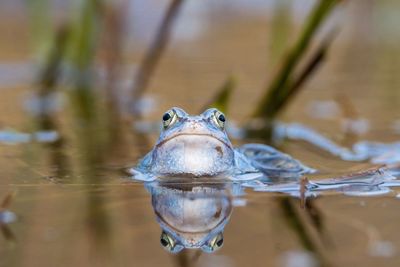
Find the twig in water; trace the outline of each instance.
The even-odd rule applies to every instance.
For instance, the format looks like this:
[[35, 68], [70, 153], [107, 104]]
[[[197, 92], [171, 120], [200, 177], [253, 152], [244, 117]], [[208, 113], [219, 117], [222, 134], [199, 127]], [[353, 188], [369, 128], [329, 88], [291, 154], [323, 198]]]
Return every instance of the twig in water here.
[[169, 41], [174, 20], [175, 20], [184, 1], [185, 0], [172, 0], [163, 18], [156, 35], [155, 38], [151, 44], [150, 48], [145, 55], [134, 78], [134, 82], [132, 94], [132, 101], [133, 105], [132, 109], [134, 113], [138, 113], [135, 107], [137, 102], [140, 98], [143, 93], [148, 87], [149, 81], [154, 72], [159, 61]]
[[309, 181], [307, 177], [301, 177], [300, 182], [300, 205], [303, 210], [306, 206], [306, 198], [307, 186], [309, 183]]
[[[106, 126], [108, 133], [107, 137], [108, 141], [108, 146], [107, 150], [111, 152], [123, 152], [126, 149], [121, 149], [125, 140], [125, 138], [122, 130], [123, 124], [121, 109], [120, 104], [121, 104], [120, 97], [121, 90], [118, 81], [121, 77], [121, 64], [125, 25], [126, 23], [125, 18], [128, 2], [124, 1], [120, 3], [109, 3], [105, 5], [104, 18], [104, 41], [103, 45], [104, 53], [104, 60], [106, 71], [105, 91], [107, 112], [106, 117]], [[115, 153], [108, 153], [113, 158]]]
[[124, 26], [124, 11], [125, 5], [109, 4], [105, 9], [105, 25], [104, 48], [105, 54], [104, 58], [107, 75], [105, 87], [106, 87], [106, 96], [107, 106], [115, 119], [119, 118], [118, 104], [117, 83], [119, 76], [121, 60], [122, 45]]

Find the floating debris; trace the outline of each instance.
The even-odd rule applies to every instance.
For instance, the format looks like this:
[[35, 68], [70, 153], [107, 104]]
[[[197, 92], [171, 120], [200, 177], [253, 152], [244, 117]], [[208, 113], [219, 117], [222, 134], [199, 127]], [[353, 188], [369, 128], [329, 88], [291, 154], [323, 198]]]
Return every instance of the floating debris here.
[[24, 105], [24, 109], [30, 114], [34, 116], [40, 116], [53, 114], [61, 110], [64, 103], [64, 101], [63, 96], [59, 93], [51, 93], [45, 96], [32, 96], [25, 100]]
[[2, 210], [4, 211], [0, 211], [0, 224], [9, 224], [15, 222], [17, 220], [17, 216], [13, 212], [6, 210]]
[[320, 119], [334, 119], [338, 117], [340, 112], [340, 109], [338, 105], [335, 101], [329, 100], [327, 101], [313, 101], [309, 103], [306, 109], [307, 114], [311, 117], [313, 118]]
[[367, 133], [369, 131], [370, 127], [369, 121], [367, 119], [361, 118], [354, 119], [347, 118], [342, 121], [342, 128], [343, 132], [351, 133], [354, 134], [359, 135]]
[[288, 267], [314, 267], [319, 266], [318, 260], [316, 258], [312, 253], [305, 251], [288, 251], [281, 255], [279, 262], [279, 266]]
[[379, 240], [372, 243], [369, 247], [369, 253], [371, 256], [380, 257], [393, 257], [396, 251], [395, 247], [392, 242], [387, 241], [383, 241]]
[[322, 179], [317, 179], [313, 180], [305, 178], [298, 181], [276, 183], [257, 181], [249, 181], [242, 184], [243, 186], [251, 188], [255, 191], [264, 192], [274, 192], [287, 194], [304, 200], [309, 197], [315, 197], [319, 195], [323, 192], [335, 191], [350, 196], [374, 196], [386, 194], [391, 192], [391, 187], [400, 186], [400, 181], [388, 171], [383, 168], [376, 168], [361, 171], [342, 176]]
[[57, 141], [59, 138], [59, 136], [57, 132], [55, 131], [39, 131], [32, 134], [34, 138], [37, 142], [45, 143], [49, 143]]
[[31, 141], [31, 135], [26, 133], [20, 133], [15, 131], [9, 130], [1, 130], [0, 133], [0, 143], [11, 144], [26, 143]]
[[34, 141], [42, 143], [49, 143], [57, 141], [59, 139], [59, 135], [58, 132], [54, 131], [40, 131], [32, 133], [27, 133], [17, 132], [17, 131], [10, 129], [6, 129], [8, 130], [0, 130], [0, 143], [6, 144], [9, 145], [14, 145], [24, 143], [32, 142]]
[[400, 142], [385, 143], [366, 141], [362, 141], [355, 143], [351, 149], [339, 145], [329, 139], [311, 128], [301, 124], [296, 123], [284, 124], [282, 123], [277, 125], [274, 132], [274, 139], [279, 141], [283, 139], [298, 140], [305, 141], [344, 160], [351, 161], [362, 161], [367, 160], [375, 164], [389, 164], [400, 163]]

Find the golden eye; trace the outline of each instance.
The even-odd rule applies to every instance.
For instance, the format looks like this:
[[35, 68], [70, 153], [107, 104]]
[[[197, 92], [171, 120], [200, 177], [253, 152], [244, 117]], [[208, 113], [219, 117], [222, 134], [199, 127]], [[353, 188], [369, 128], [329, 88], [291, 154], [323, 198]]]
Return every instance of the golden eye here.
[[166, 232], [162, 232], [160, 240], [161, 245], [166, 249], [169, 251], [173, 251], [173, 250], [175, 246], [175, 242]]
[[210, 242], [210, 245], [211, 251], [214, 251], [220, 248], [221, 246], [222, 248], [223, 242], [223, 237], [222, 233], [217, 234]]
[[224, 114], [221, 112], [217, 110], [217, 112], [216, 110], [213, 116], [214, 121], [217, 125], [219, 127], [222, 129], [224, 129], [226, 119]]
[[176, 116], [177, 118], [176, 112], [172, 109], [171, 109], [164, 114], [162, 118], [164, 130], [165, 129], [167, 128], [176, 122]]

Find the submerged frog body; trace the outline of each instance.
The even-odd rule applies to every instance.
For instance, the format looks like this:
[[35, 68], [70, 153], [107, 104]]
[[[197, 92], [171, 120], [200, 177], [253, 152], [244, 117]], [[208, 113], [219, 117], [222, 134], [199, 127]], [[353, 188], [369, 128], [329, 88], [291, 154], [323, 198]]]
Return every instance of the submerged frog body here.
[[175, 107], [166, 112], [162, 117], [163, 129], [153, 149], [144, 157], [136, 168], [130, 169], [133, 175], [137, 180], [151, 181], [158, 178], [175, 176], [200, 177], [227, 177], [233, 180], [247, 180], [265, 177], [277, 177], [281, 178], [296, 177], [312, 170], [291, 157], [268, 146], [260, 144], [248, 144], [235, 149], [232, 145], [225, 130], [226, 119], [224, 114], [215, 108], [208, 109], [198, 116], [190, 116], [184, 110]]

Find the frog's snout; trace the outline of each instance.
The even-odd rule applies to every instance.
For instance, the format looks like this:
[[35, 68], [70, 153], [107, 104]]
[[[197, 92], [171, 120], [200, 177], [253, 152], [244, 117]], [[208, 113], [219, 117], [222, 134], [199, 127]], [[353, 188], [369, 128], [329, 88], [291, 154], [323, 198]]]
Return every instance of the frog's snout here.
[[183, 130], [181, 131], [198, 132], [209, 132], [209, 130], [205, 124], [204, 126], [204, 122], [200, 120], [194, 119], [193, 119], [189, 121], [188, 120]]
[[189, 124], [189, 128], [193, 129], [191, 130], [196, 130], [200, 128], [201, 128], [201, 124], [199, 122], [195, 121], [191, 121]]

